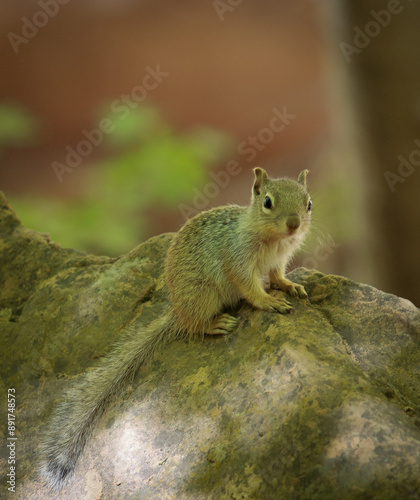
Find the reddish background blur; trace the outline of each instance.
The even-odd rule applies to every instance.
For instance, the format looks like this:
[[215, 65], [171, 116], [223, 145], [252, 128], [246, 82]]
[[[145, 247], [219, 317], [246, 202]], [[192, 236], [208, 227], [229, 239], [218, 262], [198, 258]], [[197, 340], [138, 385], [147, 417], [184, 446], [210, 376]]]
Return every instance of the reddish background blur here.
[[[20, 44], [16, 55], [6, 36], [1, 37], [0, 56], [4, 70], [0, 83], [0, 98], [21, 102], [42, 121], [44, 141], [32, 148], [7, 150], [3, 158], [0, 183], [5, 193], [34, 191], [61, 196], [75, 196], [84, 175], [80, 169], [59, 184], [50, 163], [64, 160], [66, 145], [76, 145], [83, 137], [80, 131], [97, 126], [97, 109], [102, 103], [129, 92], [143, 81], [147, 66], [157, 67], [170, 75], [147, 96], [147, 102], [153, 103], [171, 125], [182, 130], [198, 123], [211, 125], [233, 134], [239, 143], [268, 125], [274, 107], [296, 115], [291, 125], [273, 138], [250, 165], [238, 155], [245, 168], [267, 161], [284, 163], [277, 173], [292, 174], [307, 164], [325, 143], [329, 125], [326, 99], [325, 76], [322, 71], [323, 55], [317, 2], [265, 2], [263, 9], [255, 2], [244, 2], [231, 11], [218, 12], [225, 18], [222, 22], [212, 2], [130, 1], [104, 1], [70, 2], [60, 7], [57, 15], [26, 44]], [[23, 1], [0, 6], [2, 33], [22, 33], [22, 17], [32, 18], [40, 8], [36, 2]], [[163, 220], [156, 227], [156, 233], [168, 229]], [[253, 178], [244, 172], [245, 182], [249, 186]], [[242, 191], [242, 184], [230, 187]], [[228, 196], [232, 203], [237, 195]]]
[[[243, 171], [211, 202], [211, 206], [227, 203], [248, 203], [252, 181], [251, 168], [259, 164], [275, 176], [294, 176], [305, 167], [311, 171], [309, 179], [315, 202], [315, 229], [318, 235], [335, 242], [329, 254], [316, 262], [318, 269], [344, 275], [406, 296], [404, 287], [395, 286], [387, 279], [388, 263], [380, 270], [372, 239], [380, 249], [385, 245], [375, 233], [365, 203], [380, 189], [387, 189], [381, 172], [367, 183], [362, 156], [356, 146], [354, 109], [359, 102], [359, 94], [348, 92], [351, 85], [348, 76], [359, 63], [347, 64], [338, 45], [346, 35], [342, 25], [348, 22], [347, 39], [351, 42], [355, 15], [343, 8], [351, 3], [328, 0], [207, 1], [89, 0], [82, 2], [63, 0], [16, 1], [6, 0], [0, 4], [0, 58], [1, 64], [0, 101], [22, 103], [41, 123], [40, 135], [34, 145], [22, 147], [6, 145], [0, 155], [0, 188], [8, 196], [35, 194], [39, 196], [77, 200], [83, 190], [87, 171], [95, 168], [95, 160], [102, 159], [107, 152], [101, 147], [95, 148], [89, 159], [59, 182], [51, 166], [54, 161], [64, 162], [67, 145], [75, 145], [84, 138], [82, 130], [98, 127], [98, 109], [141, 84], [150, 67], [169, 73], [157, 87], [149, 92], [145, 102], [156, 107], [167, 122], [180, 132], [200, 124], [215, 127], [232, 135], [237, 145], [267, 127], [276, 107], [296, 116], [261, 149], [251, 161], [237, 151], [230, 159], [238, 159]], [[176, 231], [183, 222], [181, 211], [161, 209], [159, 200], [144, 213], [150, 221], [146, 237], [166, 231]], [[55, 12], [33, 37], [13, 48], [13, 36], [20, 36], [28, 21], [43, 20], [39, 13], [49, 8]], [[358, 59], [387, 39], [392, 30], [387, 28]], [[301, 262], [317, 249], [315, 240], [308, 253], [296, 261]], [[399, 19], [413, 18], [408, 6]], [[224, 161], [212, 167], [215, 172], [227, 167]], [[362, 22], [369, 20], [369, 8], [367, 4]], [[193, 193], [184, 202], [191, 203]]]

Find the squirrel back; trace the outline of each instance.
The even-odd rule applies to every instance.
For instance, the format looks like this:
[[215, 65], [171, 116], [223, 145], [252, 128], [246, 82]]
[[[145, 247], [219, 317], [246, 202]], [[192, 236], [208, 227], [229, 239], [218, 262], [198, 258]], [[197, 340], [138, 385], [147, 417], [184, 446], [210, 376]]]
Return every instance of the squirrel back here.
[[112, 399], [132, 380], [140, 365], [150, 359], [156, 348], [164, 343], [180, 338], [200, 337], [206, 334], [227, 334], [233, 330], [239, 320], [223, 311], [238, 304], [241, 299], [245, 299], [256, 308], [272, 312], [288, 313], [293, 308], [285, 298], [269, 294], [264, 288], [264, 278], [268, 276], [270, 287], [301, 298], [307, 297], [304, 287], [287, 280], [284, 275], [287, 264], [301, 243], [310, 226], [311, 202], [306, 187], [307, 169], [300, 174], [297, 181], [289, 179], [270, 179], [263, 169], [256, 167], [251, 203], [248, 207], [233, 205], [211, 209], [192, 218], [176, 233], [170, 245], [165, 262], [165, 275], [170, 298], [166, 313], [140, 332], [131, 326], [100, 366], [87, 374], [79, 384], [70, 389], [54, 412], [41, 445], [41, 475], [52, 489], [61, 489], [71, 475], [96, 423]]

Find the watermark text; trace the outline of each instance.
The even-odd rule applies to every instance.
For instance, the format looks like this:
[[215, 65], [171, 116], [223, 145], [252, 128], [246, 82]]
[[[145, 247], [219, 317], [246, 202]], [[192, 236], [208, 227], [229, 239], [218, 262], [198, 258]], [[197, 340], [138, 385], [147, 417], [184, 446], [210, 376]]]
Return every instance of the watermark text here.
[[351, 58], [354, 54], [358, 54], [369, 45], [372, 39], [376, 37], [390, 24], [393, 17], [403, 11], [404, 7], [399, 0], [389, 0], [384, 7], [386, 8], [376, 11], [372, 9], [370, 10], [371, 20], [366, 23], [362, 30], [359, 26], [354, 26], [353, 30], [354, 34], [353, 39], [353, 44], [344, 42], [339, 43], [339, 47], [348, 63], [351, 63]]
[[7, 37], [16, 55], [18, 53], [22, 44], [25, 45], [38, 34], [39, 30], [46, 26], [51, 18], [54, 18], [58, 13], [61, 5], [64, 5], [70, 2], [70, 0], [39, 0], [37, 5], [41, 8], [33, 14], [30, 19], [26, 16], [21, 17], [22, 25], [20, 34], [9, 32]]
[[397, 169], [399, 176], [394, 172], [388, 170], [384, 172], [384, 177], [389, 187], [391, 192], [395, 192], [397, 183], [402, 183], [415, 172], [415, 167], [420, 166], [420, 140], [415, 138], [414, 143], [419, 149], [413, 149], [407, 156], [399, 155], [397, 159], [399, 163]]
[[15, 425], [16, 418], [15, 414], [16, 410], [16, 405], [15, 388], [8, 388], [8, 397], [7, 401], [8, 409], [7, 445], [8, 451], [8, 457], [7, 462], [8, 466], [7, 479], [7, 485], [8, 491], [15, 493], [16, 483], [16, 439], [17, 441], [16, 432], [16, 423]]
[[[83, 159], [90, 155], [95, 148], [101, 145], [106, 134], [112, 133], [115, 129], [115, 123], [109, 118], [105, 118], [100, 121], [97, 127], [90, 130], [81, 130], [84, 138], [73, 146], [68, 145], [65, 149], [66, 153], [64, 162], [53, 161], [51, 165], [57, 178], [60, 183], [63, 181], [64, 175], [70, 173], [82, 163]], [[139, 104], [145, 100], [149, 92], [155, 89], [163, 80], [169, 76], [169, 73], [161, 70], [159, 63], [155, 68], [148, 66], [146, 68], [146, 74], [143, 79], [142, 83], [132, 88], [131, 92], [122, 94], [112, 102], [110, 108], [113, 115], [121, 120], [127, 118], [131, 111], [139, 106]]]
[[226, 13], [230, 13], [234, 11], [238, 6], [242, 4], [244, 0], [213, 0], [213, 6], [220, 20], [220, 21], [224, 21]]
[[[211, 172], [209, 176], [213, 179], [207, 183], [201, 191], [195, 188], [193, 194], [192, 206], [183, 203], [178, 206], [185, 220], [208, 208], [211, 199], [217, 197], [221, 190], [227, 187], [232, 177], [237, 175], [243, 170], [238, 160], [231, 160], [226, 163], [225, 169], [215, 173]], [[248, 163], [253, 161], [259, 152], [264, 150], [269, 143], [273, 140], [276, 134], [282, 132], [285, 128], [297, 115], [288, 112], [285, 105], [281, 111], [277, 108], [272, 108], [272, 116], [269, 121], [268, 126], [260, 129], [255, 135], [249, 136], [237, 145], [237, 153], [244, 156]]]

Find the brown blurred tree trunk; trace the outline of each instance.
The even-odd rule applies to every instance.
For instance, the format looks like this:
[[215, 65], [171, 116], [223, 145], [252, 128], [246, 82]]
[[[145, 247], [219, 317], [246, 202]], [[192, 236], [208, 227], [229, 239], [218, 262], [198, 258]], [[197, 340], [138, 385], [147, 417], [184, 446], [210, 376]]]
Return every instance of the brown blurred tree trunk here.
[[376, 266], [379, 273], [378, 287], [409, 299], [420, 305], [420, 217], [419, 212], [420, 190], [420, 2], [391, 0], [387, 2], [376, 0], [343, 0], [341, 4], [342, 40], [337, 47], [347, 66], [352, 84], [352, 103], [357, 106], [358, 125], [368, 161], [366, 176], [367, 224], [372, 236], [371, 243]]

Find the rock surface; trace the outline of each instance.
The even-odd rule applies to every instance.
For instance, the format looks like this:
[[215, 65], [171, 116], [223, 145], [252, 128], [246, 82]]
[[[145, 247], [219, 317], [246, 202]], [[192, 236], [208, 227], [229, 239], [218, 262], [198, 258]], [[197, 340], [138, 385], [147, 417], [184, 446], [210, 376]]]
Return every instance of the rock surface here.
[[[114, 340], [132, 322], [140, 328], [159, 315], [168, 298], [161, 267], [171, 235], [153, 238], [118, 259], [92, 256], [59, 247], [45, 235], [23, 228], [4, 198], [0, 197], [0, 309], [2, 394], [15, 387], [17, 402], [17, 488], [15, 498], [24, 499], [229, 499], [420, 499], [420, 313], [413, 303], [350, 280], [303, 269], [293, 270], [292, 279], [306, 285], [310, 301], [291, 299], [296, 309], [291, 315], [266, 314], [243, 303], [237, 312], [241, 322], [230, 336], [206, 338], [203, 342], [175, 342], [160, 349], [152, 361], [142, 368], [128, 394], [113, 403], [100, 422], [77, 467], [75, 478], [60, 495], [49, 492], [37, 477], [37, 444], [53, 407], [64, 391], [108, 352]], [[2, 445], [0, 461], [2, 491], [6, 491], [8, 448]], [[3, 423], [7, 420], [4, 402], [0, 408]]]

